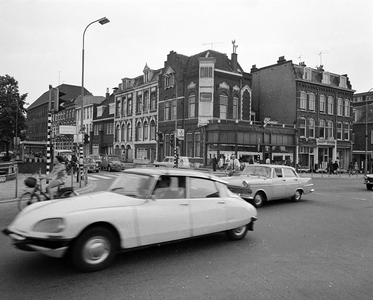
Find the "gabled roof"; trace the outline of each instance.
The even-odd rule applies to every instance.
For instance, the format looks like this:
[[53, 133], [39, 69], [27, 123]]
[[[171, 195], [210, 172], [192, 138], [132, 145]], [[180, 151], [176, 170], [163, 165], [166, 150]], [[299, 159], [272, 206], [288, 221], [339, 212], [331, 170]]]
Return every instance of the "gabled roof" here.
[[[229, 59], [227, 55], [213, 50], [207, 50], [189, 57], [188, 60], [186, 67], [186, 73], [193, 72], [198, 72], [199, 68], [199, 58], [215, 58], [216, 62], [215, 63], [215, 68], [218, 69], [230, 72], [236, 73], [237, 71], [238, 70], [233, 70], [231, 59]], [[242, 73], [244, 72], [242, 68], [238, 62], [237, 63], [237, 67], [241, 72]]]
[[[66, 94], [62, 97], [63, 99], [71, 101], [78, 97], [81, 93], [81, 86], [77, 86], [66, 84], [62, 84], [56, 87]], [[32, 109], [49, 102], [49, 91], [46, 91], [35, 101], [28, 107], [28, 110]], [[85, 91], [85, 95], [92, 95], [88, 90], [84, 89]]]
[[[107, 97], [103, 102], [99, 104], [95, 104], [94, 115], [94, 120], [98, 120], [110, 118], [113, 118], [113, 122], [114, 120], [114, 112], [113, 114], [109, 114], [110, 104], [113, 104], [114, 102], [114, 93], [113, 93], [108, 97]], [[98, 117], [97, 114], [97, 107], [101, 107], [99, 106], [105, 106], [105, 107], [101, 116]]]

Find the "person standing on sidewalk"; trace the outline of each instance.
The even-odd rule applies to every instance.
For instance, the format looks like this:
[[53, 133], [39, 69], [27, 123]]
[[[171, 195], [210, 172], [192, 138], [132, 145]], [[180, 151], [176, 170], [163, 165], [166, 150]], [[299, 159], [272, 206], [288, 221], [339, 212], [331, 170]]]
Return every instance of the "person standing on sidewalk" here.
[[212, 159], [213, 172], [214, 171], [216, 171], [216, 167], [218, 162], [215, 153], [214, 156]]
[[331, 159], [329, 159], [327, 167], [329, 173], [329, 177], [333, 172], [333, 164]]
[[338, 172], [339, 166], [337, 161], [335, 161], [333, 165], [333, 174], [338, 175]]

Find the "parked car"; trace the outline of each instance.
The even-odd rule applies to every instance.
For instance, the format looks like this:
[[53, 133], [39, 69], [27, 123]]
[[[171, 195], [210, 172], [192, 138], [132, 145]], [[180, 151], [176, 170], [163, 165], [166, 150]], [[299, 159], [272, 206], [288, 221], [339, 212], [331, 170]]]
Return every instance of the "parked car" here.
[[[162, 162], [154, 162], [154, 166], [157, 167], [162, 167], [173, 168], [174, 166], [174, 156], [166, 156]], [[191, 166], [189, 159], [189, 157], [184, 156], [180, 156], [178, 160], [178, 167], [181, 168], [190, 168]]]
[[25, 208], [3, 232], [10, 237], [15, 247], [22, 250], [35, 251], [54, 257], [69, 257], [75, 266], [82, 271], [97, 271], [109, 266], [118, 252], [210, 234], [224, 232], [230, 240], [239, 240], [244, 238], [248, 230], [253, 230], [254, 223], [257, 219], [257, 212], [255, 208], [227, 188], [226, 182], [213, 175], [192, 170], [141, 168], [134, 168], [122, 172], [108, 190], [66, 199], [62, 199], [35, 203]]
[[100, 155], [96, 154], [91, 154], [86, 156], [88, 157], [86, 158], [91, 158], [95, 160], [96, 163], [99, 168], [101, 167], [102, 160]]
[[125, 170], [125, 164], [122, 162], [121, 161], [119, 156], [115, 155], [107, 155], [102, 157], [101, 169], [103, 169], [109, 171], [109, 172], [114, 171], [120, 171]]
[[364, 177], [364, 184], [365, 184], [367, 189], [370, 190], [372, 190], [373, 186], [373, 174], [366, 174]]
[[303, 194], [310, 193], [314, 191], [312, 180], [311, 178], [304, 178], [299, 176], [293, 167], [282, 165], [252, 164], [250, 165], [246, 165], [244, 169], [238, 176], [224, 177], [222, 179], [228, 182], [230, 186], [243, 187], [247, 187], [251, 189], [252, 193], [239, 193], [241, 197], [247, 200], [257, 207], [262, 206], [265, 201], [280, 199], [291, 198], [295, 201], [300, 201]]
[[94, 172], [98, 173], [99, 171], [99, 167], [98, 165], [94, 159], [89, 157], [85, 157], [83, 160], [83, 164], [87, 171], [88, 172]]

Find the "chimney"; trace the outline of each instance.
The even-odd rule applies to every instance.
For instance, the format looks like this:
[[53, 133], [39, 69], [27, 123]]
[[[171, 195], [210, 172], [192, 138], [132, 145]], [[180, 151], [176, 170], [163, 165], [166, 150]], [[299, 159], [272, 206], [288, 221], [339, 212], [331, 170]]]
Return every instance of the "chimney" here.
[[234, 73], [237, 73], [238, 66], [237, 57], [237, 53], [232, 53], [231, 57], [231, 61], [232, 67]]
[[279, 64], [286, 62], [286, 60], [284, 56], [280, 56], [277, 62]]
[[255, 66], [257, 65], [252, 65], [251, 71], [250, 72], [252, 73], [258, 70], [259, 69]]
[[305, 62], [300, 62], [299, 65], [300, 66], [306, 67], [306, 66]]
[[110, 95], [109, 92], [109, 88], [107, 87], [106, 95], [106, 99], [108, 99]]

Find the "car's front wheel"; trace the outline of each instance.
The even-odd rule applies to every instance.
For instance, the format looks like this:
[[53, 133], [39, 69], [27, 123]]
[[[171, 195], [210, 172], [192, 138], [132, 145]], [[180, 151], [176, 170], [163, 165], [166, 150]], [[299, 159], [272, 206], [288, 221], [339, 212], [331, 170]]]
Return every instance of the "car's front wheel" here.
[[302, 196], [302, 192], [300, 190], [296, 190], [292, 198], [293, 201], [296, 202], [300, 201]]
[[107, 169], [108, 171], [109, 172], [113, 171], [112, 170], [110, 166], [109, 165]]
[[264, 204], [265, 200], [265, 197], [263, 193], [261, 192], [259, 192], [255, 194], [253, 201], [253, 203], [256, 208], [260, 207]]
[[372, 190], [373, 186], [373, 185], [369, 184], [366, 184], [366, 187], [368, 190]]
[[226, 232], [227, 236], [230, 240], [240, 240], [244, 238], [246, 236], [247, 232], [248, 229], [246, 225], [239, 227], [228, 231]]
[[81, 234], [73, 244], [71, 254], [71, 259], [74, 265], [80, 270], [86, 272], [91, 272], [101, 270], [107, 268], [113, 261], [117, 251], [118, 243], [116, 237], [112, 231], [106, 228], [100, 227], [95, 227], [87, 230]]

